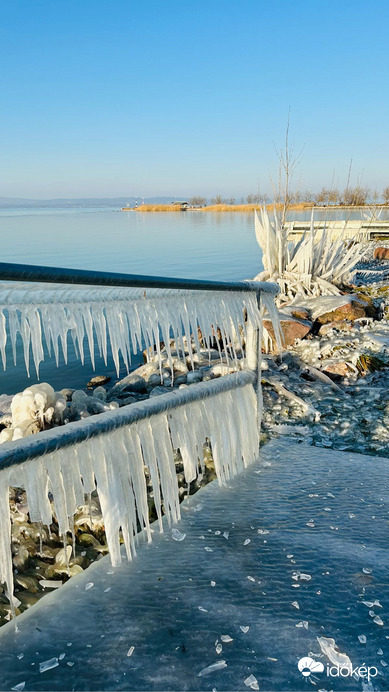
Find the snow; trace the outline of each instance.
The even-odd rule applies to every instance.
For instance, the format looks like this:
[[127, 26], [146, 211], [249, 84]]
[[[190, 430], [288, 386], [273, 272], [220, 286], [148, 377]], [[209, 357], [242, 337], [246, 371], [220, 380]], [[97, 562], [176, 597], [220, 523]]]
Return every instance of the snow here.
[[[170, 338], [176, 338], [181, 350], [174, 356], [185, 360], [184, 351], [187, 343], [192, 361], [191, 333], [194, 339], [196, 350], [200, 350], [198, 327], [207, 346], [213, 338], [217, 326], [221, 329], [221, 336], [228, 353], [235, 358], [234, 347], [228, 344], [241, 344], [241, 333], [245, 337], [244, 311], [247, 310], [248, 321], [258, 327], [260, 321], [256, 295], [253, 291], [240, 292], [187, 291], [65, 286], [55, 284], [13, 283], [0, 283], [0, 350], [5, 370], [7, 339], [11, 340], [14, 361], [16, 362], [16, 342], [19, 334], [23, 342], [25, 366], [29, 373], [31, 352], [37, 376], [46, 349], [49, 354], [54, 353], [58, 366], [61, 350], [66, 363], [68, 336], [72, 338], [76, 351], [83, 363], [86, 344], [94, 367], [95, 347], [107, 363], [109, 344], [118, 375], [121, 360], [129, 371], [132, 354], [156, 346], [158, 354], [160, 341], [164, 341], [167, 349], [169, 364], [172, 368], [173, 356], [170, 347]], [[269, 301], [274, 300], [269, 293]]]

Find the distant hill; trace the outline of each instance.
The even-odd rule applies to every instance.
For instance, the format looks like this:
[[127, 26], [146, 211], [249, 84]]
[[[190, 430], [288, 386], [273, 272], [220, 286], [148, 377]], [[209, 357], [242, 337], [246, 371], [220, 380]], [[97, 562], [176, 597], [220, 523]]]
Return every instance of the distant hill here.
[[[139, 206], [142, 201], [142, 197], [96, 198], [83, 198], [75, 199], [63, 198], [43, 200], [39, 199], [0, 197], [0, 208], [14, 209], [19, 208], [69, 208], [92, 207], [105, 207], [120, 208], [128, 205], [133, 207], [137, 200]], [[172, 197], [152, 197], [143, 199], [145, 204], [169, 204], [177, 198]]]

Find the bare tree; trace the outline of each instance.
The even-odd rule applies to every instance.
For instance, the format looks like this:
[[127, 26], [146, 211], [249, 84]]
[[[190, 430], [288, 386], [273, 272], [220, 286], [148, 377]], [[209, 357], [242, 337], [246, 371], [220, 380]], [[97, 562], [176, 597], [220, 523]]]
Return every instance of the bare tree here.
[[352, 188], [348, 187], [345, 189], [342, 195], [342, 203], [346, 206], [362, 206], [366, 205], [369, 194], [369, 189], [358, 186]]
[[383, 191], [383, 196], [384, 202], [385, 204], [389, 204], [389, 187], [386, 187]]
[[191, 198], [190, 197], [189, 204], [192, 206], [204, 206], [206, 203], [206, 198], [201, 196], [195, 196]]
[[223, 199], [221, 195], [216, 195], [215, 197], [211, 199], [211, 204], [216, 205], [221, 204], [223, 203]]
[[262, 200], [262, 198], [259, 192], [257, 193], [252, 193], [247, 195], [246, 200], [247, 204], [260, 204]]
[[292, 195], [290, 191], [290, 184], [295, 169], [301, 160], [303, 149], [297, 154], [295, 155], [294, 146], [289, 143], [290, 115], [290, 109], [289, 109], [286, 129], [284, 151], [278, 151], [276, 146], [276, 151], [279, 161], [278, 197], [281, 201], [283, 205], [283, 209], [282, 213], [281, 222], [282, 227], [284, 226], [286, 218], [287, 211], [292, 201]]

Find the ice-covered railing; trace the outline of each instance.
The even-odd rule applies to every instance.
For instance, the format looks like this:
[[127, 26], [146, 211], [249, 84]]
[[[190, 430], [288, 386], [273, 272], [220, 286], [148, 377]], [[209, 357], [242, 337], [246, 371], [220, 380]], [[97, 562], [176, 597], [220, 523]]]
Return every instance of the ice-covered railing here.
[[[186, 342], [192, 361], [191, 334], [196, 347], [200, 349], [198, 330], [206, 347], [213, 341], [217, 324], [226, 351], [232, 358], [236, 358], [234, 344], [241, 346], [247, 337], [246, 324], [259, 328], [259, 316], [256, 293], [261, 289], [265, 300], [272, 295], [271, 284], [255, 284], [255, 290], [250, 290], [250, 282], [232, 283], [169, 279], [162, 279], [163, 288], [155, 289], [156, 277], [134, 277], [124, 279], [123, 275], [65, 270], [58, 270], [61, 274], [56, 280], [66, 285], [52, 283], [57, 271], [39, 267], [29, 271], [0, 263], [0, 279], [18, 276], [34, 283], [0, 283], [0, 349], [4, 370], [7, 366], [6, 349], [8, 338], [12, 344], [13, 360], [16, 365], [18, 334], [22, 339], [25, 364], [29, 373], [31, 352], [38, 377], [40, 363], [44, 360], [45, 348], [49, 356], [53, 352], [58, 366], [61, 350], [66, 363], [68, 351], [68, 337], [70, 333], [77, 355], [84, 361], [85, 341], [94, 367], [95, 346], [106, 363], [109, 344], [118, 376], [120, 367], [120, 356], [128, 371], [131, 365], [131, 356], [146, 347], [147, 353], [155, 345], [158, 356], [160, 340], [164, 341], [170, 367], [173, 361], [170, 345], [171, 337], [179, 346], [174, 357], [183, 357]], [[86, 287], [93, 279], [96, 284], [93, 288]]]
[[[74, 533], [73, 518], [78, 506], [83, 505], [87, 496], [97, 489], [102, 509], [109, 551], [114, 565], [120, 562], [120, 531], [129, 559], [135, 554], [137, 535], [142, 530], [151, 538], [144, 467], [149, 469], [159, 524], [162, 531], [162, 512], [171, 524], [180, 517], [178, 486], [173, 455], [178, 448], [182, 456], [186, 483], [191, 483], [201, 473], [203, 462], [203, 444], [208, 439], [211, 443], [216, 472], [220, 482], [225, 482], [257, 457], [259, 443], [259, 421], [261, 413], [260, 362], [261, 324], [261, 303], [277, 322], [273, 299], [278, 286], [251, 282], [210, 282], [20, 266], [0, 264], [0, 280], [34, 282], [26, 287], [23, 283], [0, 288], [2, 324], [1, 350], [5, 354], [8, 325], [15, 352], [18, 330], [22, 336], [27, 364], [30, 344], [37, 369], [43, 357], [43, 332], [48, 348], [52, 347], [57, 358], [59, 339], [66, 355], [66, 341], [69, 330], [82, 355], [83, 341], [87, 337], [91, 354], [94, 350], [94, 334], [103, 355], [107, 354], [107, 332], [116, 363], [120, 353], [128, 366], [131, 349], [142, 347], [142, 341], [158, 350], [161, 332], [167, 346], [171, 337], [184, 348], [184, 337], [192, 359], [191, 338], [198, 348], [197, 328], [208, 345], [219, 327], [226, 350], [237, 340], [242, 329], [246, 346], [246, 369], [209, 382], [203, 382], [145, 401], [39, 433], [24, 439], [2, 444], [0, 450], [0, 581], [5, 583], [12, 605], [13, 599], [10, 512], [8, 495], [10, 486], [25, 487], [31, 521], [51, 526], [53, 510], [49, 497], [50, 492], [61, 534]], [[55, 285], [56, 281], [71, 287]], [[94, 283], [98, 288], [85, 288]]]

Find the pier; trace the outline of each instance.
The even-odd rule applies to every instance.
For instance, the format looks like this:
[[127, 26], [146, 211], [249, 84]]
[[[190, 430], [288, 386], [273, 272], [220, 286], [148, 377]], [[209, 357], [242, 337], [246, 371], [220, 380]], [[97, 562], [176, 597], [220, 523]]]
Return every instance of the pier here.
[[[341, 234], [344, 239], [371, 240], [378, 238], [389, 238], [389, 220], [331, 220], [329, 221], [314, 221], [314, 227], [315, 231], [322, 231], [325, 225], [326, 232], [331, 234], [331, 238], [338, 238]], [[311, 221], [288, 221], [285, 225], [288, 230], [290, 236], [300, 236], [306, 233], [310, 234], [311, 225]]]

